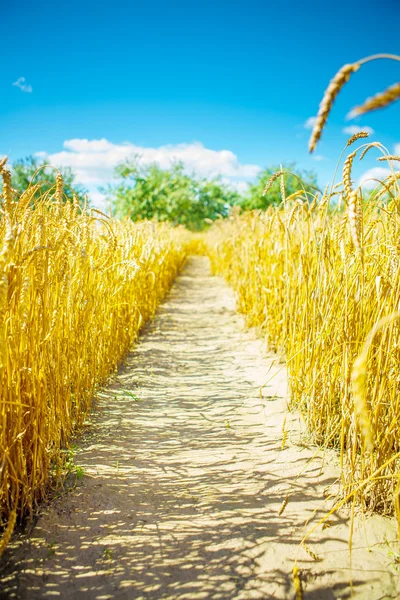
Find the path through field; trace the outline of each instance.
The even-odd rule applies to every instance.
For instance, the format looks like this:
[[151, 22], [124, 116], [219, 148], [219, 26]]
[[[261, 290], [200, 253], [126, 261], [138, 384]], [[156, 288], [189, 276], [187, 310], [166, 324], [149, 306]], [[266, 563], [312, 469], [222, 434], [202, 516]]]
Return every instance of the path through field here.
[[[306, 521], [324, 513], [324, 496], [337, 477], [337, 466], [330, 455], [323, 464], [321, 456], [308, 463], [316, 448], [307, 448], [307, 439], [296, 416], [287, 416], [288, 442], [282, 451], [282, 426], [286, 413], [286, 382], [284, 370], [274, 357], [265, 355], [262, 342], [244, 327], [241, 318], [235, 313], [233, 293], [220, 278], [210, 276], [207, 258], [192, 257], [154, 321], [146, 327], [138, 343], [108, 388], [103, 391], [89, 431], [82, 437], [75, 461], [85, 472], [74, 490], [45, 508], [31, 536], [21, 536], [10, 546], [3, 569], [1, 598], [127, 599], [232, 600], [294, 599], [291, 571], [297, 555], [302, 572], [305, 599], [349, 598], [349, 582], [352, 577], [354, 597], [372, 600], [398, 598], [399, 575], [393, 558], [385, 545], [376, 545], [377, 539], [397, 537], [391, 521], [376, 517], [365, 522], [356, 518], [352, 569], [347, 544], [349, 532], [346, 512], [331, 519], [331, 526], [312, 535], [308, 547], [322, 559], [319, 563], [298, 546]], [[278, 515], [286, 493], [292, 494], [282, 515]], [[269, 380], [260, 399], [259, 386]]]

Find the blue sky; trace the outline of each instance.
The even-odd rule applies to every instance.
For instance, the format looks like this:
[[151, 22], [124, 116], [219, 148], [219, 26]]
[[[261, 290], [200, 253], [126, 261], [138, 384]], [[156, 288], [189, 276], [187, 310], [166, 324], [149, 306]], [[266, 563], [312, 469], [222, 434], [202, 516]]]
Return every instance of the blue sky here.
[[[72, 0], [67, 3], [34, 2], [3, 0], [0, 36], [3, 59], [0, 74], [0, 155], [9, 155], [10, 160], [40, 152], [55, 164], [71, 164], [91, 192], [111, 177], [113, 164], [138, 150], [147, 161], [155, 160], [164, 165], [177, 156], [202, 173], [217, 174], [236, 183], [254, 177], [260, 167], [295, 160], [299, 167], [317, 170], [321, 186], [330, 180], [341, 149], [347, 139], [342, 129], [350, 124], [345, 119], [347, 112], [366, 98], [399, 80], [400, 62], [380, 61], [366, 65], [355, 74], [339, 96], [314, 158], [307, 151], [308, 132], [303, 124], [316, 113], [325, 87], [340, 66], [377, 52], [399, 53], [400, 3], [396, 0], [338, 2], [287, 1], [283, 3], [256, 0], [222, 2], [218, 0], [152, 2], [115, 0], [111, 3]], [[400, 103], [382, 111], [356, 119], [351, 124], [374, 129], [371, 139], [383, 142], [392, 152], [400, 142]], [[371, 155], [363, 170], [378, 166]], [[102, 198], [94, 193], [96, 203]]]

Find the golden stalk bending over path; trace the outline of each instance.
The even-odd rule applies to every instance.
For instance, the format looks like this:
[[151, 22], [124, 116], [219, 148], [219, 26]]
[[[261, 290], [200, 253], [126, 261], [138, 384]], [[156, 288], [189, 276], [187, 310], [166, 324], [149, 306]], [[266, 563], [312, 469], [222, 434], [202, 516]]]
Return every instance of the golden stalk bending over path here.
[[352, 578], [354, 599], [396, 598], [400, 590], [399, 577], [393, 552], [384, 542], [386, 537], [392, 548], [397, 533], [392, 520], [376, 517], [366, 520], [355, 517], [351, 562], [348, 548], [349, 520], [347, 512], [330, 518], [329, 528], [320, 529], [307, 540], [308, 548], [298, 546], [306, 530], [333, 504], [324, 499], [334, 487], [338, 472], [335, 456], [308, 448], [306, 435], [301, 430], [298, 417], [286, 413], [286, 382], [284, 370], [273, 355], [265, 356], [262, 342], [245, 329], [234, 309], [233, 293], [220, 278], [209, 275], [208, 258], [192, 257], [154, 321], [146, 327], [137, 345], [109, 386], [100, 395], [90, 431], [82, 438], [75, 460], [84, 473], [74, 489], [45, 508], [30, 537], [21, 534], [6, 551], [1, 568], [1, 598], [39, 599], [59, 597], [63, 599], [209, 600], [294, 599], [292, 572], [296, 558], [300, 579], [296, 576], [297, 596], [317, 600], [349, 597]]

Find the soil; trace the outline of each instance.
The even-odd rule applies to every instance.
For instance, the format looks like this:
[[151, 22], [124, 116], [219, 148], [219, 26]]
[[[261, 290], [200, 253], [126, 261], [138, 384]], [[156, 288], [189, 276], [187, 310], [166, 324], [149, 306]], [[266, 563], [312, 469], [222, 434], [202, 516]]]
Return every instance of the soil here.
[[[299, 416], [287, 412], [287, 381], [284, 365], [273, 355], [266, 352], [263, 342], [245, 327], [242, 317], [236, 313], [234, 295], [221, 278], [211, 276], [207, 258], [192, 256], [153, 321], [146, 326], [138, 342], [108, 386], [99, 394], [89, 430], [80, 438], [75, 457], [78, 476], [74, 488], [44, 508], [33, 531], [15, 536], [2, 561], [0, 598], [38, 599], [58, 597], [68, 599], [212, 600], [295, 599], [291, 572], [297, 557], [306, 600], [355, 598], [377, 600], [400, 598], [400, 569], [395, 521], [378, 516], [355, 515], [351, 556], [349, 550], [350, 520], [347, 508], [330, 518], [330, 527], [319, 527], [306, 542], [314, 558], [299, 544], [305, 532], [327, 512], [333, 501], [326, 498], [337, 489], [338, 461], [334, 452], [324, 453], [311, 445]], [[282, 450], [283, 429], [289, 434]], [[288, 502], [282, 513], [282, 504], [288, 494]]]

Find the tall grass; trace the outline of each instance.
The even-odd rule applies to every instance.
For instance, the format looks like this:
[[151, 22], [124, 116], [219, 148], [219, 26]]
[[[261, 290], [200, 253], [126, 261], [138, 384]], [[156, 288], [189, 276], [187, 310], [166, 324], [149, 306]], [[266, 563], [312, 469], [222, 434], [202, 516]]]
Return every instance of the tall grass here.
[[389, 513], [396, 511], [399, 518], [400, 464], [400, 278], [400, 193], [397, 175], [393, 174], [377, 185], [367, 202], [362, 200], [361, 191], [352, 189], [350, 162], [372, 146], [361, 146], [349, 162], [346, 158], [342, 182], [318, 199], [298, 193], [282, 201], [281, 206], [269, 208], [265, 213], [256, 212], [233, 215], [229, 220], [213, 226], [206, 240], [214, 270], [225, 276], [237, 292], [239, 309], [245, 314], [249, 324], [260, 327], [270, 348], [286, 358], [289, 373], [291, 406], [299, 410], [315, 442], [337, 448], [341, 456], [342, 483], [345, 494], [354, 494], [363, 507]]
[[3, 177], [3, 195], [1, 199], [0, 231], [0, 525], [6, 527], [0, 547], [0, 554], [6, 545], [18, 516], [29, 514], [45, 494], [50, 477], [62, 472], [63, 451], [72, 433], [84, 420], [97, 387], [117, 365], [135, 339], [142, 324], [151, 317], [185, 260], [186, 233], [181, 229], [173, 229], [165, 224], [121, 222], [110, 219], [95, 210], [80, 209], [77, 198], [73, 204], [64, 200], [62, 177], [58, 176], [56, 187], [37, 198], [38, 186], [32, 186], [19, 197], [13, 192], [10, 174], [3, 162], [0, 166]]

